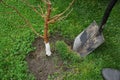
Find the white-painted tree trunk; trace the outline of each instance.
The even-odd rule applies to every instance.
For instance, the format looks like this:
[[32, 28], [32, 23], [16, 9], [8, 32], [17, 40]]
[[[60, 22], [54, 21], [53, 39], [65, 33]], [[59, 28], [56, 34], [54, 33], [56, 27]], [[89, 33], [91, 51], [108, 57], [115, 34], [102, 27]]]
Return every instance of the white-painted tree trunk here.
[[47, 43], [45, 43], [45, 48], [46, 54], [47, 56], [51, 56], [52, 52], [51, 54], [50, 46], [49, 42]]

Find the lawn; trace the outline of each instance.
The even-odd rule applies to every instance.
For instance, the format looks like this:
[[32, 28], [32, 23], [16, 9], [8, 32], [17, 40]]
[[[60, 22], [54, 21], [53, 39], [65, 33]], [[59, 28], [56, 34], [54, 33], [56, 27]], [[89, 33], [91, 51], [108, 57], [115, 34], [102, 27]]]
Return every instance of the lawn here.
[[[25, 58], [29, 53], [31, 51], [35, 49], [35, 47], [32, 47], [32, 43], [35, 39], [37, 37], [31, 30], [24, 22], [23, 19], [16, 14], [16, 12], [9, 8], [7, 8], [2, 4], [0, 2], [0, 80], [34, 80], [34, 76], [29, 71]], [[120, 9], [120, 4], [119, 6], [120, 1], [118, 1], [118, 2], [113, 9], [109, 18], [105, 26], [105, 30], [103, 32], [105, 38], [105, 42], [102, 45], [89, 55], [83, 59], [79, 62], [75, 61], [70, 63], [69, 62], [67, 66], [73, 70], [66, 72], [62, 73], [65, 75], [62, 75], [64, 80], [103, 80], [101, 73], [102, 68], [108, 67], [118, 69], [120, 69], [120, 27], [119, 29], [120, 23], [120, 13], [119, 15]], [[94, 19], [99, 24], [103, 15], [105, 9], [107, 4], [108, 4], [109, 0], [76, 0], [76, 1], [73, 6], [73, 10], [69, 16], [65, 19], [54, 24], [50, 25], [50, 36], [55, 35], [53, 34], [59, 33], [66, 40], [72, 41], [75, 37], [89, 25]], [[24, 4], [19, 1], [13, 0], [5, 0], [8, 4], [12, 5], [17, 7], [17, 8], [22, 14], [28, 18], [36, 30], [41, 34], [43, 33], [43, 22], [42, 18], [35, 13], [28, 7]], [[68, 5], [71, 0], [66, 0], [64, 3], [64, 0], [51, 0], [53, 4], [53, 11], [52, 15], [60, 12], [64, 10]], [[55, 44], [57, 44], [58, 54], [60, 51], [63, 55], [67, 53], [71, 53], [65, 48], [67, 47], [65, 43], [63, 42], [59, 42]], [[31, 4], [37, 5], [36, 4], [40, 1], [38, 0], [30, 0]], [[66, 49], [67, 50], [61, 51], [64, 49]], [[59, 47], [62, 46], [63, 48]], [[66, 63], [66, 58], [65, 61]]]

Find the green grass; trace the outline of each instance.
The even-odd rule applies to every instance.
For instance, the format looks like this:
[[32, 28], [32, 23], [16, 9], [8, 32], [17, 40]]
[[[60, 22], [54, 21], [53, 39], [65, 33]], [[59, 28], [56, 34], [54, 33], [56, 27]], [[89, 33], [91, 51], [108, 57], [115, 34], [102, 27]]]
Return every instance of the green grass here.
[[[4, 7], [3, 5], [0, 5], [0, 80], [10, 80], [8, 79], [15, 80], [34, 80], [34, 79], [33, 75], [29, 73], [26, 61], [25, 60], [26, 55], [34, 48], [31, 45], [34, 40], [35, 36], [33, 32], [27, 27], [22, 19], [13, 11], [9, 8]], [[106, 40], [104, 44], [103, 44], [93, 52], [89, 55], [81, 62], [75, 62], [71, 64], [67, 65], [72, 68], [74, 66], [73, 71], [69, 72], [65, 72], [64, 79], [65, 80], [103, 80], [101, 73], [102, 68], [107, 67], [115, 68], [116, 69], [120, 69], [120, 27], [120, 22], [119, 24], [120, 19], [119, 17], [120, 7], [119, 2], [118, 2], [112, 11], [112, 12], [106, 24], [104, 32], [105, 40]], [[108, 0], [77, 0], [74, 5], [72, 13], [65, 19], [53, 25], [50, 25], [50, 32], [51, 36], [57, 32], [59, 32], [63, 37], [69, 39], [67, 40], [72, 40], [83, 30], [94, 20], [96, 20], [99, 25], [100, 22], [107, 4]], [[23, 15], [27, 17], [31, 22], [32, 24], [39, 33], [42, 34], [43, 25], [43, 20], [38, 16], [29, 8], [20, 2], [15, 0], [16, 1], [10, 0], [4, 0], [8, 3], [12, 5], [17, 7]], [[63, 0], [52, 0], [53, 2], [54, 12], [51, 14], [53, 15], [60, 12], [64, 10], [67, 6], [70, 0], [65, 1]], [[35, 4], [40, 0], [33, 1], [31, 0], [31, 3]], [[65, 51], [68, 52], [70, 51]]]
[[78, 53], [73, 52], [65, 43], [66, 42], [61, 41], [57, 41], [56, 44], [56, 49], [57, 53], [59, 53], [60, 54], [62, 59], [68, 62], [69, 62], [69, 61], [73, 63], [78, 62], [80, 62], [80, 56], [76, 54]]

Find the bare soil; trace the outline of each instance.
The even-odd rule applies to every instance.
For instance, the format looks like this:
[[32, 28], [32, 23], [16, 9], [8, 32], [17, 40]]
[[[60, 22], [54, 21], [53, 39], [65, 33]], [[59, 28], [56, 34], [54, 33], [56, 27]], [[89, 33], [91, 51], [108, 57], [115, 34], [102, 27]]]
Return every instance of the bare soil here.
[[[33, 41], [33, 46], [36, 47], [36, 50], [29, 53], [29, 54], [26, 58], [29, 68], [30, 72], [34, 74], [36, 78], [36, 80], [48, 80], [48, 76], [49, 76], [55, 73], [61, 74], [61, 72], [66, 70], [68, 68], [63, 67], [63, 62], [59, 56], [59, 55], [55, 53], [54, 47], [53, 47], [52, 48], [52, 52], [53, 52], [52, 56], [49, 57], [45, 55], [44, 45], [43, 41], [44, 42], [41, 38], [36, 38], [34, 42]], [[50, 41], [52, 41], [53, 45], [54, 46], [54, 44], [57, 39], [61, 40], [63, 38], [59, 36], [60, 37], [55, 39], [53, 36]], [[53, 79], [52, 80], [61, 80], [60, 78], [58, 79], [57, 77]], [[71, 42], [68, 44], [71, 45]]]

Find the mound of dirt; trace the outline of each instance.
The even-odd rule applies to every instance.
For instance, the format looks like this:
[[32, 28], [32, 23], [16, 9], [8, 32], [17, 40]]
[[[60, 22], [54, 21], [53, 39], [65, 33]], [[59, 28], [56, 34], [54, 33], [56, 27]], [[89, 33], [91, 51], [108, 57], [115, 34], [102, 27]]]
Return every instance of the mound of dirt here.
[[36, 38], [34, 43], [33, 41], [33, 46], [36, 47], [36, 50], [29, 53], [29, 54], [26, 58], [29, 68], [30, 72], [34, 74], [36, 78], [36, 80], [47, 80], [49, 75], [51, 75], [57, 72], [58, 73], [59, 73], [63, 70], [60, 70], [63, 68], [61, 68], [63, 64], [62, 60], [60, 58], [58, 54], [57, 56], [56, 52], [55, 54], [53, 49], [52, 52], [53, 52], [52, 56], [48, 57], [45, 55], [44, 44], [42, 39], [41, 38]]

